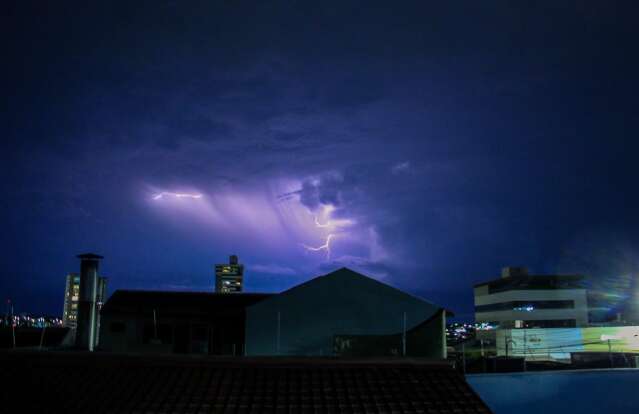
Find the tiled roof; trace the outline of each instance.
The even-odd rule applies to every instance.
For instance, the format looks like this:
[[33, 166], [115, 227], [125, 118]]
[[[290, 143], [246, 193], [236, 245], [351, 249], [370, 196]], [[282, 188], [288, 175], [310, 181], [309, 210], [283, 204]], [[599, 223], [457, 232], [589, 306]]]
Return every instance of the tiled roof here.
[[429, 363], [412, 360], [362, 361], [310, 358], [207, 358], [128, 356], [111, 354], [11, 352], [0, 352], [2, 386], [0, 393], [18, 403], [21, 412], [170, 413], [456, 413], [491, 413], [460, 375], [444, 363]]

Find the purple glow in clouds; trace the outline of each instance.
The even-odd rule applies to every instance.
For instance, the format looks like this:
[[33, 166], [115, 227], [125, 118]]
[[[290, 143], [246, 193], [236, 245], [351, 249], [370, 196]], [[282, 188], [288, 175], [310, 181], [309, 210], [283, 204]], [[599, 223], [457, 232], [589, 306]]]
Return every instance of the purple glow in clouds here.
[[[270, 269], [273, 265], [284, 266], [296, 274], [315, 274], [330, 262], [335, 266], [353, 266], [363, 268], [375, 262], [386, 253], [379, 244], [373, 224], [368, 221], [366, 216], [357, 215], [357, 210], [345, 209], [341, 195], [311, 202], [304, 198], [305, 179], [283, 179], [279, 178], [231, 185], [182, 184], [179, 191], [148, 185], [150, 194], [148, 207], [167, 225], [172, 226], [189, 239], [194, 237], [220, 251], [238, 251], [246, 257], [252, 255], [255, 263]], [[193, 202], [176, 202], [180, 199], [198, 199]], [[316, 179], [316, 184], [320, 185], [322, 180]]]

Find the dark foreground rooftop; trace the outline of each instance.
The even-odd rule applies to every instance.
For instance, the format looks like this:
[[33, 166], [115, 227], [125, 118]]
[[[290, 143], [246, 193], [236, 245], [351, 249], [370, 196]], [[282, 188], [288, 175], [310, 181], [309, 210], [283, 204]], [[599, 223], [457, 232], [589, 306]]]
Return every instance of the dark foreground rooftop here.
[[63, 412], [128, 413], [449, 413], [491, 413], [460, 375], [444, 363], [413, 360], [344, 360], [325, 358], [227, 358], [155, 357], [126, 355], [53, 352], [28, 352], [2, 351], [0, 355], [0, 400], [5, 408], [12, 401], [20, 406], [20, 412]]

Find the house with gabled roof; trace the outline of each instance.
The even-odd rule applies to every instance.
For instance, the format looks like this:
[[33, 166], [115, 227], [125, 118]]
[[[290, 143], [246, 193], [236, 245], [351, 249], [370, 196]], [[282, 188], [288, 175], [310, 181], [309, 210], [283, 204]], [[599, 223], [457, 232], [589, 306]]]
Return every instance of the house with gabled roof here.
[[246, 355], [331, 355], [354, 356], [405, 356], [439, 358], [446, 358], [445, 326], [446, 320], [446, 309], [349, 269], [341, 269], [313, 279], [246, 307]]

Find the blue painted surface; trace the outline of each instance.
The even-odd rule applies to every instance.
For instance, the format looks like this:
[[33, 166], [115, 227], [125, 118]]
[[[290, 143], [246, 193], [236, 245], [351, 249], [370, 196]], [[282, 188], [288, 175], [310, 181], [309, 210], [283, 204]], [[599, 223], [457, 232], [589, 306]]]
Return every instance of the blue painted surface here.
[[639, 411], [639, 369], [555, 371], [503, 374], [487, 374], [467, 375], [467, 381], [493, 411], [496, 414], [565, 414], [569, 413], [590, 414], [604, 414], [633, 413]]

